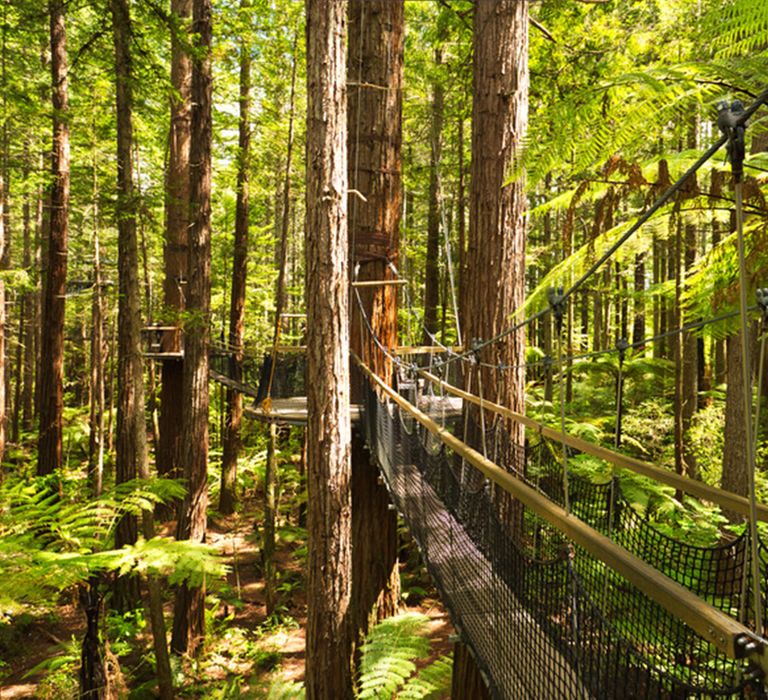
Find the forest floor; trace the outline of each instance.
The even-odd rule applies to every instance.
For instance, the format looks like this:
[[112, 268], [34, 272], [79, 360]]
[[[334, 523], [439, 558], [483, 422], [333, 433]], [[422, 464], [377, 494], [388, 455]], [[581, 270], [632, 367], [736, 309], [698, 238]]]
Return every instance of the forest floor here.
[[[260, 548], [261, 511], [257, 503], [249, 503], [243, 512], [227, 517], [216, 516], [209, 521], [208, 542], [219, 551], [230, 569], [225, 584], [211, 587], [209, 598], [208, 638], [204, 652], [196, 661], [185, 660], [175, 671], [181, 697], [254, 698], [294, 696], [304, 679], [306, 611], [303, 566], [306, 549], [303, 529], [285, 523], [279, 528], [276, 554], [278, 605], [271, 617], [267, 612]], [[77, 684], [77, 650], [84, 631], [84, 619], [73, 593], [60, 600], [54, 614], [50, 611], [25, 617], [0, 644], [0, 657], [5, 661], [0, 678], [0, 699], [40, 698], [65, 699]], [[106, 624], [112, 650], [119, 656], [122, 689], [132, 689], [131, 698], [151, 698], [152, 673], [139, 647], [150, 648], [149, 630], [142, 620], [135, 625]], [[427, 616], [427, 632], [431, 645], [429, 657], [416, 663], [419, 668], [441, 656], [451, 654], [453, 630], [448, 615], [437, 599], [423, 569], [403, 577], [412, 582], [409, 610]], [[170, 624], [172, 613], [170, 595], [165, 614]], [[172, 522], [164, 527], [172, 533]]]

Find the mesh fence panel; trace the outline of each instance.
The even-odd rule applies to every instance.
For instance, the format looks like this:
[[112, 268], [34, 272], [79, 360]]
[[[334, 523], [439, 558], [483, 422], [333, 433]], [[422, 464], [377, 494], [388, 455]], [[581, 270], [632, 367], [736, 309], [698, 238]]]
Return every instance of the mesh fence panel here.
[[[383, 401], [369, 388], [365, 400], [364, 423], [369, 446], [384, 475], [394, 501], [409, 526], [455, 624], [471, 648], [495, 698], [629, 698], [764, 697], [762, 686], [751, 680], [745, 663], [732, 661], [602, 563], [566, 540], [561, 534], [516, 501], [499, 494], [491, 483], [391, 402]], [[616, 484], [593, 484], [573, 476], [568, 484], [571, 512], [722, 610], [735, 616], [742, 606], [743, 573], [749, 551], [744, 537], [710, 550], [671, 540], [631, 509]], [[510, 443], [500, 427], [487, 431], [485, 444], [501, 464], [559, 503], [564, 500], [561, 468], [552, 447], [542, 446], [551, 455], [530, 453]], [[408, 386], [401, 390], [417, 404], [416, 387]], [[446, 426], [458, 435], [464, 434], [460, 420]]]

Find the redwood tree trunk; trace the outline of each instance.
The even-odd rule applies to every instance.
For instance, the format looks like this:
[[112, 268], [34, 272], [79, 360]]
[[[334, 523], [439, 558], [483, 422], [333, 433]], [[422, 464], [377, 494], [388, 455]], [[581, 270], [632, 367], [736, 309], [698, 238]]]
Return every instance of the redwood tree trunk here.
[[[132, 77], [130, 47], [130, 21], [127, 0], [112, 0], [112, 9], [117, 85], [117, 195], [119, 297], [118, 308], [118, 388], [116, 454], [116, 484], [137, 479], [141, 464], [146, 457], [146, 433], [144, 411], [143, 359], [141, 351], [141, 316], [136, 225], [136, 212], [132, 162]], [[122, 611], [135, 607], [139, 602], [138, 577], [124, 576], [117, 579], [115, 591], [115, 607]], [[135, 516], [125, 516], [117, 526], [115, 543], [118, 548], [133, 543], [137, 540], [137, 522]]]
[[[242, 378], [243, 344], [247, 269], [249, 197], [249, 157], [250, 135], [249, 113], [250, 109], [250, 80], [251, 64], [249, 43], [243, 40], [240, 45], [240, 97], [239, 142], [234, 248], [229, 328], [229, 344], [231, 378], [239, 382]], [[222, 514], [232, 514], [237, 500], [236, 487], [237, 462], [240, 448], [240, 432], [243, 410], [243, 396], [237, 389], [227, 388], [226, 393], [227, 408], [223, 446], [219, 508]], [[242, 0], [241, 8], [246, 11], [250, 4], [249, 0]]]
[[[504, 186], [515, 165], [515, 150], [521, 146], [527, 128], [528, 108], [528, 63], [527, 0], [478, 0], [475, 5], [472, 149], [470, 203], [470, 221], [467, 280], [467, 305], [463, 326], [466, 339], [488, 339], [508, 327], [510, 318], [524, 300], [525, 217], [526, 203], [523, 178]], [[482, 372], [484, 396], [520, 413], [524, 412], [524, 368], [502, 372], [486, 369]], [[525, 331], [521, 329], [482, 351], [482, 360], [493, 365], [504, 364], [523, 365]], [[524, 436], [521, 425], [509, 426], [514, 440], [522, 445]]]
[[[468, 343], [475, 339], [487, 340], [508, 327], [512, 314], [523, 304], [525, 279], [524, 261], [526, 233], [525, 224], [526, 198], [523, 177], [504, 186], [516, 163], [516, 150], [523, 144], [528, 118], [528, 0], [476, 0], [474, 7], [473, 64], [473, 106], [469, 244], [467, 256], [466, 308], [462, 326]], [[524, 328], [481, 350], [480, 359], [493, 366], [502, 363], [518, 367], [501, 373], [493, 369], [479, 368], [472, 378], [472, 390], [476, 392], [482, 382], [484, 397], [502, 404], [519, 413], [524, 413]], [[458, 685], [465, 678], [475, 677], [464, 665], [472, 663], [470, 654], [457, 653], [455, 657], [454, 672]], [[510, 422], [506, 427], [514, 444], [524, 445], [524, 426]], [[501, 512], [511, 513], [505, 497], [500, 502]]]
[[[437, 308], [439, 301], [439, 262], [441, 189], [439, 169], [442, 155], [442, 134], [444, 110], [444, 90], [439, 78], [433, 84], [433, 94], [431, 116], [431, 139], [429, 199], [425, 272], [424, 319], [424, 334], [423, 343], [428, 346], [433, 344], [430, 334], [434, 336], [437, 332]], [[435, 64], [439, 67], [442, 62], [442, 51], [438, 48], [435, 52]]]
[[[212, 77], [210, 52], [212, 32], [211, 0], [193, 0], [193, 31], [197, 36], [197, 53], [193, 63], [191, 96], [192, 104], [190, 175], [189, 278], [186, 308], [190, 312], [184, 327], [185, 343], [182, 402], [182, 437], [184, 472], [187, 494], [179, 510], [177, 538], [201, 542], [205, 540], [207, 502], [208, 418], [209, 403], [208, 386], [209, 363], [208, 358], [210, 309], [211, 225], [211, 193]], [[192, 588], [185, 583], [178, 589], [175, 600], [172, 647], [175, 652], [193, 654], [197, 652], [204, 635], [205, 586]]]
[[52, 183], [50, 193], [50, 208], [46, 283], [44, 293], [42, 316], [41, 360], [38, 391], [40, 418], [37, 471], [39, 475], [50, 474], [62, 466], [63, 357], [66, 278], [67, 273], [68, 219], [70, 183], [70, 153], [68, 115], [68, 94], [65, 4], [64, 0], [49, 0], [50, 21], [53, 125], [53, 145], [51, 159]]
[[[191, 81], [191, 59], [184, 46], [185, 37], [180, 36], [192, 14], [192, 0], [171, 0], [171, 15], [179, 21], [172, 31], [171, 81], [175, 94], [171, 101], [171, 111], [168, 166], [166, 180], [164, 264], [165, 268], [164, 301], [167, 313], [172, 316], [174, 325], [180, 323], [179, 317], [185, 306], [184, 302], [187, 291], [187, 254], [189, 219], [189, 178], [191, 103], [190, 99]], [[160, 401], [159, 434], [156, 457], [158, 474], [171, 477], [180, 477], [182, 472], [181, 441], [182, 408], [179, 398], [182, 394], [183, 360], [167, 359], [162, 362]], [[162, 515], [171, 515], [169, 510], [160, 508]]]
[[347, 190], [346, 59], [344, 45], [346, 30], [346, 2], [342, 0], [308, 0], [306, 5], [307, 29], [307, 82], [306, 269], [308, 416], [307, 437], [308, 455], [308, 527], [309, 549], [307, 596], [308, 602], [306, 685], [308, 699], [344, 700], [353, 698], [352, 639], [350, 620], [351, 588], [351, 540], [348, 283]]
[[[351, 0], [349, 7], [349, 81], [351, 85], [348, 108], [349, 128], [349, 186], [361, 193], [365, 199], [352, 198], [349, 230], [351, 266], [359, 265], [358, 280], [390, 280], [393, 276], [389, 263], [398, 263], [399, 230], [402, 207], [401, 151], [402, 141], [402, 98], [404, 23], [404, 0]], [[354, 431], [352, 441], [353, 576], [352, 587], [353, 624], [357, 643], [364, 639], [371, 617], [382, 619], [397, 612], [400, 595], [396, 514], [390, 510], [387, 490], [378, 480], [378, 475], [359, 431]], [[387, 347], [397, 346], [397, 288], [391, 284], [359, 289], [363, 310], [379, 340]], [[352, 299], [351, 347], [387, 382], [391, 381], [391, 361], [375, 345], [363, 322], [357, 300]], [[362, 387], [353, 387], [354, 402], [362, 401]], [[386, 90], [371, 87], [387, 85]]]

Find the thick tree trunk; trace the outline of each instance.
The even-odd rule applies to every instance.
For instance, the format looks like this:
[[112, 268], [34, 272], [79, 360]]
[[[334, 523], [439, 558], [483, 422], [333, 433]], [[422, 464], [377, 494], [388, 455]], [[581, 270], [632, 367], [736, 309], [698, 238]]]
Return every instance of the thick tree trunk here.
[[[351, 85], [348, 107], [349, 129], [349, 186], [361, 193], [366, 200], [351, 199], [349, 234], [352, 267], [359, 266], [358, 280], [390, 280], [393, 276], [389, 263], [398, 264], [400, 218], [402, 214], [401, 174], [403, 49], [404, 45], [404, 5], [402, 0], [351, 0], [349, 8], [349, 81]], [[397, 611], [400, 596], [399, 571], [397, 564], [397, 522], [395, 513], [389, 510], [389, 498], [385, 487], [378, 482], [378, 473], [364, 447], [362, 436], [356, 430], [352, 436], [352, 550], [353, 558], [352, 595], [353, 625], [356, 645], [364, 638], [372, 617], [381, 619]], [[385, 347], [397, 347], [397, 290], [393, 285], [358, 289], [361, 306], [353, 298], [351, 316], [351, 346], [386, 382], [391, 382], [392, 368], [390, 359], [374, 344], [361, 315], [367, 316], [373, 332]], [[362, 387], [356, 385], [352, 390], [354, 402], [362, 402]], [[373, 86], [387, 86], [386, 91]]]
[[[437, 332], [437, 309], [439, 302], [440, 217], [441, 201], [440, 166], [442, 155], [442, 135], [444, 111], [444, 87], [438, 78], [432, 85], [433, 92], [430, 133], [431, 152], [430, 160], [429, 205], [428, 210], [424, 305], [424, 345], [433, 345], [430, 335], [434, 336]], [[438, 68], [442, 62], [442, 50], [438, 48], [435, 52], [435, 64]]]
[[347, 193], [346, 57], [344, 47], [346, 28], [346, 2], [342, 0], [308, 0], [306, 7], [307, 27], [307, 81], [306, 270], [308, 409], [307, 443], [308, 455], [308, 526], [309, 548], [307, 597], [308, 601], [306, 686], [308, 699], [348, 700], [353, 697], [351, 613], [351, 534], [349, 374], [349, 333]]
[[[516, 0], [479, 0], [475, 4], [474, 67], [474, 86], [470, 207], [470, 223], [467, 280], [467, 307], [463, 325], [465, 337], [487, 339], [507, 328], [512, 315], [524, 301], [525, 216], [526, 202], [523, 179], [503, 186], [515, 165], [516, 149], [522, 145], [527, 126], [528, 108], [528, 65], [527, 2]], [[482, 371], [484, 397], [524, 413], [524, 368], [519, 368], [502, 373], [487, 368]], [[521, 329], [482, 351], [482, 360], [491, 365], [505, 364], [523, 365], [525, 331]], [[524, 437], [522, 426], [509, 425], [513, 440], [522, 445]]]
[[52, 181], [50, 192], [50, 213], [46, 280], [41, 325], [46, 330], [42, 335], [41, 359], [38, 392], [40, 423], [37, 470], [39, 475], [49, 474], [62, 467], [63, 356], [65, 300], [67, 265], [69, 195], [70, 189], [70, 146], [69, 141], [66, 31], [64, 13], [66, 3], [62, 0], [50, 0], [51, 67], [53, 90], [53, 143], [51, 163]]
[[371, 456], [359, 431], [354, 430], [352, 437], [352, 496], [353, 576], [352, 594], [357, 644], [361, 643], [371, 624], [397, 613], [400, 599], [400, 578], [398, 562], [398, 538], [396, 513], [390, 509], [387, 488], [380, 482], [378, 468], [371, 462]]
[[[118, 306], [118, 391], [117, 414], [116, 467], [115, 479], [118, 484], [138, 478], [140, 464], [146, 457], [146, 434], [144, 410], [143, 357], [141, 351], [141, 316], [136, 225], [136, 212], [132, 160], [133, 133], [132, 126], [132, 75], [130, 45], [131, 28], [127, 0], [111, 0], [117, 86], [117, 195], [119, 299]], [[114, 600], [115, 607], [122, 612], [139, 604], [138, 577], [124, 576], [116, 580]], [[117, 527], [115, 541], [117, 547], [135, 543], [137, 536], [137, 522], [135, 516], [124, 516]]]
[[[164, 299], [166, 310], [174, 325], [180, 324], [180, 316], [185, 307], [187, 284], [189, 209], [189, 190], [191, 102], [190, 97], [192, 63], [185, 46], [187, 26], [192, 12], [192, 0], [171, 0], [171, 13], [175, 20], [171, 38], [171, 81], [175, 94], [171, 101], [171, 110], [168, 164], [166, 178], [164, 265], [165, 266]], [[183, 360], [167, 359], [162, 362], [160, 401], [159, 436], [156, 454], [157, 469], [160, 475], [179, 478], [182, 470], [181, 443], [182, 405], [178, 398], [182, 395], [183, 373]], [[168, 518], [172, 511], [167, 508], [159, 508], [158, 513]]]
[[[212, 18], [211, 0], [194, 0], [192, 29], [197, 36], [196, 56], [193, 63], [191, 96], [192, 106], [190, 168], [189, 280], [186, 308], [190, 312], [184, 327], [185, 349], [182, 401], [183, 407], [182, 436], [184, 472], [187, 494], [179, 510], [177, 538], [201, 542], [205, 540], [206, 525], [209, 397], [208, 393], [211, 247], [211, 182], [212, 84], [211, 56]], [[193, 588], [184, 583], [177, 592], [175, 601], [172, 646], [176, 653], [196, 653], [204, 636], [205, 585]]]
[[[247, 268], [249, 200], [250, 96], [251, 68], [250, 45], [244, 40], [240, 42], [240, 90], [239, 143], [233, 267], [232, 272], [228, 347], [232, 379], [241, 382], [242, 376], [243, 346]], [[224, 430], [219, 509], [222, 514], [230, 514], [234, 512], [237, 500], [236, 485], [237, 464], [240, 448], [240, 432], [243, 410], [243, 395], [234, 388], [226, 388], [226, 414]], [[250, 5], [249, 0], [241, 0], [241, 9], [247, 12]]]
[[[507, 328], [512, 314], [523, 304], [525, 284], [526, 198], [523, 177], [505, 185], [510, 173], [515, 170], [517, 151], [523, 144], [528, 122], [528, 0], [477, 0], [474, 5], [472, 162], [471, 166], [469, 243], [467, 259], [466, 308], [462, 326], [468, 343], [473, 339], [488, 340]], [[524, 403], [525, 370], [523, 366], [526, 331], [522, 328], [481, 350], [480, 359], [492, 366], [502, 363], [516, 367], [502, 372], [479, 366], [472, 377], [473, 392], [482, 385], [483, 396], [521, 413], [525, 412]], [[459, 654], [454, 665], [454, 698], [471, 691], [466, 679], [475, 676], [466, 666], [472, 660], [468, 654]], [[506, 426], [513, 444], [524, 445], [524, 426], [509, 422]], [[512, 506], [502, 494], [497, 494], [500, 512], [513, 528]], [[475, 414], [470, 414], [470, 423], [479, 421]]]
[[91, 387], [90, 395], [88, 472], [94, 494], [98, 496], [102, 493], [104, 458], [104, 420], [105, 398], [104, 361], [104, 329], [102, 299], [102, 285], [100, 251], [98, 193], [96, 162], [94, 149], [93, 174], [93, 234], [94, 256], [93, 266], [94, 282], [92, 293], [91, 328], [91, 371], [90, 375]]

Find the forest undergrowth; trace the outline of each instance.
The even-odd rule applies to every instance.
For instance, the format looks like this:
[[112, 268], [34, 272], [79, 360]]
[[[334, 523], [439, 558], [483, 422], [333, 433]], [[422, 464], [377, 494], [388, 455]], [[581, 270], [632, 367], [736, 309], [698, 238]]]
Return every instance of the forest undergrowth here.
[[[226, 698], [303, 698], [307, 609], [305, 578], [307, 547], [300, 478], [289, 440], [280, 463], [279, 498], [274, 559], [275, 601], [272, 611], [268, 611], [263, 552], [264, 524], [264, 453], [258, 428], [249, 433], [255, 444], [247, 448], [239, 478], [244, 497], [236, 513], [226, 517], [210, 509], [206, 540], [225, 568], [225, 576], [207, 582], [206, 641], [201, 655], [172, 659], [177, 697]], [[77, 697], [80, 649], [87, 622], [77, 596], [82, 584], [69, 586], [35, 605], [22, 604], [0, 624], [0, 698], [7, 700], [25, 698], [60, 700]], [[375, 675], [374, 694], [365, 695], [365, 670], [361, 670], [361, 697], [382, 697], [383, 677], [396, 687], [412, 676], [421, 683], [420, 672], [427, 668], [427, 679], [437, 674], [437, 686], [449, 684], [452, 626], [416, 550], [402, 527], [401, 574], [403, 585], [402, 613], [374, 636], [367, 673]], [[156, 680], [150, 624], [142, 609], [120, 614], [109, 610], [111, 598], [105, 595], [102, 630], [108, 669], [115, 697], [155, 698]], [[72, 435], [70, 463], [75, 465], [79, 453], [77, 420], [74, 416], [68, 428]], [[173, 587], [165, 585], [165, 615], [168, 628], [173, 616]], [[84, 477], [79, 464], [62, 482], [65, 490]], [[159, 526], [160, 535], [172, 538], [177, 524], [169, 520]], [[216, 474], [211, 477], [212, 503], [216, 503]], [[101, 585], [105, 591], [110, 588], [111, 576], [105, 576]], [[422, 690], [418, 697], [445, 697]]]

